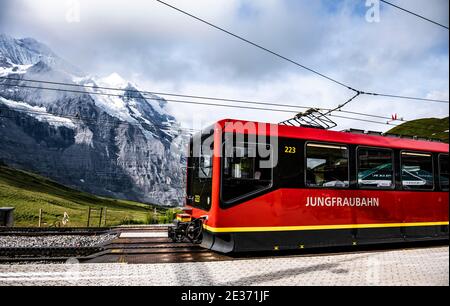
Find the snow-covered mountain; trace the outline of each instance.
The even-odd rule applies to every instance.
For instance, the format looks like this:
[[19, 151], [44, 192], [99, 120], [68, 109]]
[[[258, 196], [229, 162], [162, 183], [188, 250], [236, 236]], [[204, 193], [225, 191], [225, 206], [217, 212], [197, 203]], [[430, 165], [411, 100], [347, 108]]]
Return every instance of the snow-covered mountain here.
[[[138, 86], [125, 80], [115, 73], [103, 78], [88, 76], [61, 58], [44, 45], [33, 39], [16, 39], [0, 34], [0, 76], [14, 79], [0, 79], [0, 159], [10, 165], [42, 174], [63, 183], [96, 194], [167, 205], [180, 203], [184, 192], [184, 159], [182, 147], [187, 138], [174, 117], [168, 113], [165, 100], [157, 96], [140, 92]], [[84, 87], [57, 85], [27, 82], [26, 79], [67, 83]], [[72, 92], [47, 90], [41, 87], [67, 89]], [[108, 90], [103, 88], [119, 88], [120, 90]]]

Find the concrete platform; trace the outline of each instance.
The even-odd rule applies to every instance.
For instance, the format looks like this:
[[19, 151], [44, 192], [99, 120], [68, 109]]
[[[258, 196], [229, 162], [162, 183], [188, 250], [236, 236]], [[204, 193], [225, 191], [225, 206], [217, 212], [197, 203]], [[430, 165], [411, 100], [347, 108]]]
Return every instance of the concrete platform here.
[[142, 231], [144, 232], [122, 232], [119, 237], [120, 238], [166, 238], [169, 236], [168, 235], [167, 231], [153, 232], [148, 232]]
[[358, 286], [369, 285], [428, 285], [449, 286], [449, 246], [341, 254], [260, 258], [229, 261], [135, 265], [119, 264], [78, 264], [73, 261], [69, 264], [51, 265], [0, 265], [0, 286], [47, 285], [173, 285], [191, 286], [196, 285], [227, 285], [258, 286], [275, 285], [354, 285]]

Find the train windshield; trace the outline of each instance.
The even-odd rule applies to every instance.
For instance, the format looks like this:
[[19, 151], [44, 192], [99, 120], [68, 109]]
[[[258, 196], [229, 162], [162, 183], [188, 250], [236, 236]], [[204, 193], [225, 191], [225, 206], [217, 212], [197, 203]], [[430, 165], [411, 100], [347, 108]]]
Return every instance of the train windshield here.
[[[225, 204], [234, 204], [271, 187], [273, 180], [273, 158], [272, 160], [273, 150], [271, 144], [262, 142], [235, 141], [229, 146], [225, 145], [223, 161], [222, 178], [222, 199]], [[225, 135], [230, 137], [233, 135]]]
[[212, 180], [212, 164], [214, 140], [214, 130], [213, 127], [206, 129], [191, 138], [190, 147], [190, 153], [188, 158], [187, 181], [187, 204], [205, 210], [209, 210], [211, 206]]

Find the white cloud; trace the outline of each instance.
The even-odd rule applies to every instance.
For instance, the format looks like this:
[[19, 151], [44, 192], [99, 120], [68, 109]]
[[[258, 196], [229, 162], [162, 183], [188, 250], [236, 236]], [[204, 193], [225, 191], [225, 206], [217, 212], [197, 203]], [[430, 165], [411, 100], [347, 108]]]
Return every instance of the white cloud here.
[[[127, 0], [80, 0], [80, 23], [66, 23], [67, 2], [59, 0], [11, 0], [0, 3], [0, 30], [16, 36], [31, 36], [46, 43], [59, 54], [89, 73], [103, 75], [117, 72], [149, 90], [265, 101], [279, 103], [332, 107], [345, 101], [353, 93], [295, 66], [239, 41], [153, 1]], [[360, 89], [395, 94], [448, 99], [449, 49], [448, 31], [382, 4], [381, 23], [369, 23], [365, 21], [364, 1], [342, 0], [338, 5], [332, 0], [301, 0], [297, 1], [261, 0], [166, 0], [170, 3], [251, 39], [271, 49]], [[448, 105], [369, 97], [361, 97], [345, 109], [387, 116], [396, 113], [408, 119], [448, 115]], [[172, 104], [171, 109], [182, 122], [190, 125], [193, 117], [202, 118], [205, 123], [228, 117], [277, 122], [287, 118], [290, 114]], [[448, 0], [396, 0], [398, 4], [448, 25]], [[339, 119], [340, 128], [352, 127], [385, 130], [386, 126]]]

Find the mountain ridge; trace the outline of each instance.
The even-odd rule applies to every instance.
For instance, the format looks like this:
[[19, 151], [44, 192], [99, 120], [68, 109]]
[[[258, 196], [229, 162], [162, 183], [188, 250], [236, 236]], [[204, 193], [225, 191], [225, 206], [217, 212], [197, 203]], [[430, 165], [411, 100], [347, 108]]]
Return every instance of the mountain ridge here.
[[[0, 140], [3, 145], [0, 149], [0, 156], [8, 165], [40, 174], [85, 191], [104, 196], [110, 196], [138, 201], [171, 205], [180, 203], [183, 194], [184, 178], [182, 167], [184, 158], [179, 150], [170, 150], [174, 146], [183, 146], [185, 139], [178, 122], [166, 109], [166, 101], [160, 97], [141, 93], [136, 85], [123, 79], [116, 72], [104, 78], [78, 74], [72, 66], [59, 57], [49, 48], [32, 39], [17, 40], [4, 35], [0, 39], [0, 75], [15, 79], [0, 79]], [[87, 87], [75, 87], [77, 92], [54, 91], [37, 88], [22, 88], [23, 85], [37, 87], [41, 85], [27, 83], [26, 79], [37, 80], [48, 80], [76, 85], [83, 85]], [[105, 91], [97, 87], [119, 87], [120, 91]], [[42, 87], [59, 88], [59, 86], [47, 84]]]

